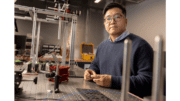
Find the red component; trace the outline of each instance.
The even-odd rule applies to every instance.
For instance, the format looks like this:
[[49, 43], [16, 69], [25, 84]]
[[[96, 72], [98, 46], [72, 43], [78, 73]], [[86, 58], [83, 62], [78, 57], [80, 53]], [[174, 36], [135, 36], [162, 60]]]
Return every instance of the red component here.
[[71, 10], [67, 9], [67, 13], [70, 13], [70, 11]]
[[55, 10], [55, 11], [59, 11], [57, 10], [58, 8], [57, 6]]
[[[68, 80], [69, 75], [68, 71], [69, 67], [61, 66], [59, 66], [59, 76], [62, 78], [59, 78], [59, 83], [61, 83], [63, 81], [68, 81], [69, 79]], [[56, 66], [50, 66], [50, 73], [52, 70], [56, 70]], [[53, 81], [54, 83], [54, 79], [50, 78], [49, 81]]]

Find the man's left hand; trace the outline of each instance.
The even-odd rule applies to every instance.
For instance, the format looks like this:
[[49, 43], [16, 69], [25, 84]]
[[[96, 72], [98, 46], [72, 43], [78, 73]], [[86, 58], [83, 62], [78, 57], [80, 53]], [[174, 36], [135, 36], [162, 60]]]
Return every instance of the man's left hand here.
[[110, 87], [111, 85], [111, 75], [103, 75], [98, 74], [90, 76], [94, 78], [93, 81], [96, 82], [97, 85], [105, 87]]

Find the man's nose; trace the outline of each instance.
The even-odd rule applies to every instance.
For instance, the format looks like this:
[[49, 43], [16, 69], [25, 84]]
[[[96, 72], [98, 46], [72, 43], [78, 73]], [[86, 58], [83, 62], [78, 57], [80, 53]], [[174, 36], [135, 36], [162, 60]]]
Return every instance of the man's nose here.
[[110, 22], [111, 23], [115, 23], [115, 21], [116, 23], [115, 18], [112, 18]]

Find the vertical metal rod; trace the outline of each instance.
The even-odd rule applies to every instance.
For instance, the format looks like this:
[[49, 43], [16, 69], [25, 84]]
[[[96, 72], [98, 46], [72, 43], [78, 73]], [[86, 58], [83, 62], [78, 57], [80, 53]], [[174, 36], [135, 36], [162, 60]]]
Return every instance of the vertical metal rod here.
[[162, 51], [162, 40], [160, 36], [156, 36], [155, 39], [155, 48], [156, 50], [154, 54], [154, 61], [153, 74], [153, 78], [152, 93], [152, 101], [163, 101], [164, 85], [164, 68], [162, 66], [163, 62], [162, 60], [163, 56]]
[[67, 42], [68, 32], [68, 23], [65, 22], [64, 36], [63, 39], [63, 47], [62, 60], [62, 66], [65, 66], [66, 64], [66, 49], [67, 45], [66, 47]]
[[64, 34], [65, 26], [65, 22], [62, 22], [61, 20], [61, 36], [59, 45], [62, 46], [61, 48], [64, 46], [62, 45], [63, 43]]
[[58, 40], [60, 40], [61, 34], [61, 18], [59, 16], [59, 21], [58, 34]]
[[30, 54], [32, 62], [32, 67], [34, 67], [35, 58], [34, 53], [34, 47], [35, 39], [36, 25], [36, 16], [37, 18], [36, 14], [37, 14], [34, 6], [33, 9], [34, 15], [33, 22], [33, 26], [32, 33], [32, 37], [31, 50], [31, 56]]
[[71, 68], [72, 62], [71, 64], [72, 58], [72, 46], [73, 42], [72, 44], [73, 31], [73, 20], [72, 18], [71, 27], [70, 40], [71, 44], [70, 42], [70, 52], [69, 65], [71, 70]]
[[55, 93], [59, 93], [59, 65], [58, 58], [53, 54], [52, 53], [53, 59], [54, 59], [57, 66], [56, 69], [55, 80], [54, 91]]
[[130, 72], [131, 72], [130, 68], [131, 70], [130, 66], [130, 62], [132, 47], [132, 42], [128, 37], [126, 40], [125, 38], [124, 45], [123, 60], [123, 72], [122, 76], [123, 74], [122, 79], [122, 86], [121, 87], [122, 91], [120, 92], [122, 92], [121, 96], [121, 100], [119, 101], [127, 101], [128, 94], [130, 81]]
[[77, 17], [74, 21], [74, 30], [73, 43], [73, 50], [72, 57], [74, 61], [74, 55], [75, 47], [74, 49], [75, 45], [76, 33], [76, 29], [77, 21]]
[[74, 38], [75, 34], [74, 36], [75, 32], [74, 31], [75, 28], [74, 19], [72, 19], [72, 30], [71, 41], [70, 54], [70, 63], [69, 61], [70, 65], [70, 68], [72, 71], [73, 67], [74, 63], [73, 65], [74, 62], [74, 56], [73, 58], [74, 52], [74, 42], [75, 42]]
[[41, 26], [41, 22], [38, 22], [38, 28], [37, 37], [36, 50], [36, 62], [38, 62], [38, 55], [39, 43], [40, 31]]
[[[63, 43], [62, 48], [63, 46], [62, 55], [62, 61], [61, 66], [65, 66], [64, 62], [64, 58], [66, 55], [66, 51], [64, 51], [64, 47], [66, 47], [65, 42], [66, 44], [65, 40], [65, 36], [66, 32], [65, 34], [66, 28], [66, 23], [64, 21], [63, 26], [63, 41], [62, 39]], [[65, 59], [66, 59], [66, 58], [65, 57]]]
[[[75, 19], [73, 22], [73, 30], [72, 43], [72, 53], [71, 51], [72, 54], [72, 59], [74, 64], [74, 51], [75, 39]], [[74, 65], [73, 63], [72, 67]]]
[[58, 58], [55, 56], [56, 55], [52, 53], [53, 59], [54, 59], [57, 66], [56, 69], [56, 75], [59, 75], [59, 71], [58, 64], [59, 66]]

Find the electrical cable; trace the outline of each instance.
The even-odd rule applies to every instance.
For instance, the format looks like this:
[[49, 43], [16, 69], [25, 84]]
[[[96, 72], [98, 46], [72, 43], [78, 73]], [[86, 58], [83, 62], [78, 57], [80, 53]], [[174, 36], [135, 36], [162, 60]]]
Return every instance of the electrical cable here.
[[45, 101], [48, 97], [49, 99], [49, 97], [52, 93], [52, 89], [47, 96], [43, 101]]

